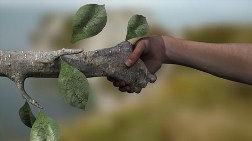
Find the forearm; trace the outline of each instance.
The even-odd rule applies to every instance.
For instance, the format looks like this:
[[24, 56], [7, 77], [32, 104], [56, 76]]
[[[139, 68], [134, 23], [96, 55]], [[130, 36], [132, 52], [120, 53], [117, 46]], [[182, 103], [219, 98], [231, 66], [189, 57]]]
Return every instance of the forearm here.
[[190, 41], [179, 39], [171, 38], [173, 37], [163, 36], [165, 44], [166, 50], [166, 55], [167, 61], [164, 63], [169, 63], [181, 65], [186, 66], [200, 70], [223, 78], [248, 84], [252, 84], [252, 44], [217, 44], [205, 43]]

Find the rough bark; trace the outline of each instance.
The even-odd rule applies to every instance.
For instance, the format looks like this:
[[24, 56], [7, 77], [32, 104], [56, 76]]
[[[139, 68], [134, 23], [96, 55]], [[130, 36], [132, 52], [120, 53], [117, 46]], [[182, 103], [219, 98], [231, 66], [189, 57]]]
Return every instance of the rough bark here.
[[109, 76], [114, 78], [118, 80], [124, 80], [133, 90], [137, 92], [146, 86], [148, 82], [155, 81], [155, 75], [150, 74], [143, 62], [139, 59], [133, 67], [128, 68], [124, 65], [124, 61], [129, 54], [132, 50], [132, 46], [129, 42], [125, 41], [113, 47], [95, 51], [85, 52], [79, 49], [64, 49], [56, 51], [43, 52], [29, 51], [0, 51], [0, 76], [9, 78], [16, 83], [17, 86], [20, 90], [22, 96], [30, 103], [37, 107], [42, 108], [38, 103], [27, 94], [24, 88], [24, 83], [25, 79], [29, 77], [48, 78], [57, 78], [59, 74], [60, 66], [60, 58], [65, 61], [79, 69], [79, 70], [85, 74], [87, 78], [94, 77], [98, 77]]

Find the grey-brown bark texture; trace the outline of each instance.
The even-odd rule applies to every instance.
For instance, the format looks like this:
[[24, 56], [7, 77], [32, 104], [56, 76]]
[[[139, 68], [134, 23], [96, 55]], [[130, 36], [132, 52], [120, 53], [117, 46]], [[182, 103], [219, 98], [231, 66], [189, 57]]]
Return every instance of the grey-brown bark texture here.
[[132, 50], [132, 46], [127, 40], [113, 47], [94, 51], [85, 52], [79, 49], [64, 49], [56, 51], [45, 52], [25, 51], [0, 51], [0, 76], [7, 77], [14, 81], [20, 90], [23, 97], [25, 99], [30, 103], [40, 108], [43, 108], [26, 93], [24, 87], [24, 83], [25, 79], [29, 77], [48, 78], [57, 78], [59, 74], [60, 66], [60, 58], [78, 69], [85, 74], [87, 78], [94, 77], [110, 76], [118, 80], [124, 80], [133, 90], [137, 92], [146, 86], [148, 82], [155, 81], [156, 77], [154, 75], [150, 74], [143, 62], [139, 59], [133, 67], [128, 68], [124, 65], [124, 61], [129, 54]]

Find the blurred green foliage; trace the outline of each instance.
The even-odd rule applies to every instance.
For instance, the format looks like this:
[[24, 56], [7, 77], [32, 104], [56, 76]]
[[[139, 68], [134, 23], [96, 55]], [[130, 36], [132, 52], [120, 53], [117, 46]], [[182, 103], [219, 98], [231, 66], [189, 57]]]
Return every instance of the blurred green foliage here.
[[233, 43], [231, 42], [251, 43], [252, 41], [252, 26], [248, 24], [244, 25], [240, 25], [230, 24], [229, 25], [225, 24], [221, 24], [219, 25], [211, 26], [211, 25], [199, 27], [195, 29], [189, 29], [184, 33], [184, 37], [188, 39], [202, 42], [219, 43]]

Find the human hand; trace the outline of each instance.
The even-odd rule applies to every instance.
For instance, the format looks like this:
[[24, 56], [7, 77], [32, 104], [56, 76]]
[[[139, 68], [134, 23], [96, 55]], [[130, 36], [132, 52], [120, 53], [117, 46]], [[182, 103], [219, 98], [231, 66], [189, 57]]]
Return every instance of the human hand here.
[[[128, 68], [129, 67], [133, 66], [136, 61], [140, 58], [145, 64], [147, 68], [151, 74], [155, 74], [160, 68], [163, 62], [164, 64], [165, 60], [165, 46], [163, 38], [160, 36], [151, 36], [153, 37], [149, 37], [143, 38], [139, 40], [135, 43], [135, 46], [133, 51], [128, 57], [125, 62], [125, 64]], [[123, 92], [134, 93], [132, 92], [140, 93], [140, 91], [133, 91], [124, 81], [120, 81], [113, 79], [115, 78], [108, 77], [107, 79], [112, 82], [115, 87], [119, 87], [119, 90]], [[151, 83], [154, 83], [156, 81], [156, 77], [155, 79], [151, 80]]]

